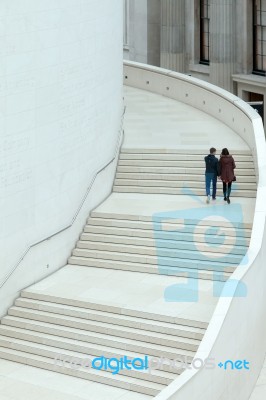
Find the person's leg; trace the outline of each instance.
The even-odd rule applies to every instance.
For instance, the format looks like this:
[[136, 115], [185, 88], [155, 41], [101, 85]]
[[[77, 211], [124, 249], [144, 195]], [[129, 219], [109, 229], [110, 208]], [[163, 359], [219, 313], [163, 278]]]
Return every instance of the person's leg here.
[[212, 194], [212, 198], [215, 199], [216, 199], [217, 183], [217, 177], [218, 176], [214, 175], [212, 181], [213, 189]]
[[212, 177], [210, 173], [206, 173], [205, 175], [206, 191], [206, 195], [207, 197], [206, 202], [209, 203], [210, 199], [210, 191], [211, 179]]
[[224, 181], [223, 184], [223, 189], [224, 199], [226, 202], [227, 196], [226, 194], [227, 190], [226, 184]]
[[230, 196], [231, 192], [232, 182], [230, 182], [228, 183], [227, 198], [227, 203], [230, 204]]

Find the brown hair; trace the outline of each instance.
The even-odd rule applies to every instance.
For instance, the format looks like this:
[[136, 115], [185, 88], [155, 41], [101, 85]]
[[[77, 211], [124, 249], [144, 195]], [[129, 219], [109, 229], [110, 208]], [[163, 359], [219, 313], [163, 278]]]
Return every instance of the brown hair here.
[[220, 154], [225, 155], [229, 155], [229, 152], [227, 148], [223, 148], [222, 153]]
[[216, 152], [216, 149], [213, 147], [211, 147], [210, 150], [210, 154], [212, 154]]

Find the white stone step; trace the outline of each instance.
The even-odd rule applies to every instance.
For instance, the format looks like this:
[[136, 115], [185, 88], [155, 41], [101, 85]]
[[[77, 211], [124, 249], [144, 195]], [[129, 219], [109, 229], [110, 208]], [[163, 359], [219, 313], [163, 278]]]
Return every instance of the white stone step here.
[[161, 230], [163, 225], [164, 230], [169, 231], [179, 229], [184, 231], [184, 222], [185, 224], [186, 232], [192, 232], [194, 233], [196, 225], [200, 224], [202, 227], [202, 232], [199, 226], [196, 232], [205, 234], [205, 226], [211, 227], [212, 226], [221, 228], [228, 235], [230, 235], [230, 231], [235, 237], [235, 234], [243, 236], [251, 236], [252, 223], [247, 222], [227, 221], [223, 219], [196, 219], [194, 218], [182, 220], [181, 218], [173, 218], [160, 216], [140, 216], [136, 217], [136, 215], [113, 213], [104, 213], [93, 211], [87, 221], [92, 225], [97, 225], [138, 229]]
[[[152, 180], [144, 174], [141, 179], [135, 180], [137, 179], [115, 179], [114, 186], [136, 186], [145, 187], [179, 188], [187, 188], [188, 186], [192, 189], [200, 189], [204, 188], [204, 183], [195, 181], [190, 180], [189, 178], [185, 180], [183, 176], [182, 180]], [[235, 190], [239, 191], [244, 190], [252, 190], [256, 191], [257, 187], [256, 183], [236, 182], [238, 183], [234, 185], [238, 188], [234, 190], [234, 187], [232, 187], [232, 196]], [[222, 184], [219, 180], [217, 188], [218, 190], [222, 190]]]
[[[128, 350], [124, 351], [119, 348], [114, 348], [102, 345], [92, 344], [88, 345], [87, 352], [85, 353], [80, 353], [77, 351], [69, 350], [73, 342], [74, 341], [68, 340], [63, 344], [62, 337], [28, 330], [5, 325], [0, 325], [0, 337], [9, 339], [13, 343], [16, 341], [21, 343], [22, 346], [26, 343], [22, 343], [27, 341], [37, 348], [43, 346], [41, 345], [49, 346], [48, 352], [55, 348], [56, 352], [56, 355], [71, 355], [76, 359], [77, 355], [81, 358], [87, 358], [88, 356], [93, 358], [101, 356], [109, 359], [112, 358], [122, 358], [125, 356], [130, 360], [141, 357], [143, 360], [146, 355], [145, 353], [137, 352], [133, 352]], [[181, 374], [184, 370], [184, 361], [190, 364], [186, 357], [180, 357], [180, 361], [176, 359], [174, 367], [174, 372], [177, 374]], [[160, 371], [169, 373], [173, 373], [173, 365], [166, 359], [160, 358]], [[153, 361], [152, 357], [147, 356], [151, 359], [151, 366]], [[158, 356], [154, 358], [158, 361]], [[16, 348], [22, 350], [22, 347]], [[164, 376], [163, 372], [160, 376]], [[47, 351], [45, 356], [48, 356]], [[42, 355], [42, 352], [37, 354]]]
[[[184, 234], [174, 235], [172, 232], [172, 237], [152, 238], [148, 238], [128, 236], [122, 234], [120, 235], [102, 233], [104, 234], [99, 234], [92, 232], [94, 233], [83, 233], [80, 238], [81, 241], [85, 241], [99, 243], [112, 243], [124, 245], [130, 245], [150, 247], [154, 248], [156, 247], [188, 250], [192, 247], [199, 246], [204, 251], [214, 251], [224, 253], [229, 251], [233, 254], [238, 254], [245, 255], [247, 251], [248, 247], [246, 243], [240, 245], [238, 240], [235, 246], [235, 240], [233, 237], [227, 238], [227, 244], [220, 244], [219, 237], [212, 235], [202, 235], [197, 234], [193, 235], [192, 234], [188, 235], [184, 238]], [[231, 245], [234, 245], [233, 249]]]
[[[49, 335], [38, 336], [38, 334], [27, 331], [23, 331], [19, 329], [13, 329], [13, 334], [15, 335], [21, 331], [25, 337], [31, 337], [34, 341], [20, 339], [12, 337], [12, 344], [10, 347], [10, 338], [5, 335], [5, 329], [2, 330], [0, 325], [0, 346], [15, 349], [13, 350], [24, 351], [39, 356], [50, 358], [53, 360], [55, 365], [60, 365], [73, 363], [81, 367], [85, 361], [91, 366], [91, 361], [97, 357], [113, 358], [111, 357], [107, 357], [100, 352], [96, 355], [92, 354], [85, 354], [51, 346], [47, 344], [49, 341], [53, 342], [53, 337]], [[144, 382], [144, 381], [153, 382], [165, 385], [169, 384], [185, 369], [181, 362], [176, 362], [176, 364], [171, 366], [170, 363], [162, 362], [162, 366], [160, 369], [136, 371], [138, 370], [128, 370], [124, 369], [119, 372], [120, 375], [138, 379]], [[140, 357], [145, 360], [145, 355], [141, 354], [136, 354], [133, 358], [127, 357], [128, 361]], [[126, 355], [124, 354], [120, 357], [118, 354], [114, 354], [114, 358], [122, 358]], [[152, 360], [147, 356], [147, 362], [150, 360], [152, 368]], [[139, 361], [136, 365], [140, 365]], [[168, 368], [168, 371], [163, 370]], [[111, 371], [107, 371], [106, 372], [111, 373]]]
[[[126, 166], [118, 165], [117, 169], [117, 173], [128, 173], [149, 174], [147, 173], [156, 174], [171, 174], [169, 175], [175, 174], [179, 175], [192, 176], [196, 175], [204, 178], [205, 174], [205, 170], [204, 166], [194, 167], [178, 167], [156, 166]], [[242, 176], [247, 177], [247, 180], [250, 176], [255, 178], [255, 168], [237, 168], [235, 172], [237, 177]]]
[[[4, 348], [25, 352], [38, 357], [43, 357], [50, 358], [56, 366], [70, 365], [72, 364], [74, 368], [89, 370], [88, 366], [91, 366], [92, 362], [97, 356], [75, 352], [57, 348], [53, 346], [48, 346], [46, 343], [46, 337], [49, 342], [49, 335], [44, 335], [44, 343], [39, 343], [37, 335], [34, 342], [28, 341], [21, 339], [12, 338], [12, 342], [10, 345], [10, 339], [4, 335], [0, 335], [0, 346]], [[151, 371], [147, 370], [140, 371], [136, 370], [128, 370], [124, 369], [119, 372], [120, 376], [133, 378], [139, 380], [143, 384], [152, 382], [164, 385], [170, 384], [182, 371], [181, 363], [177, 363], [175, 369], [175, 366], [169, 368], [169, 371], [164, 371], [163, 368]], [[142, 359], [145, 359], [145, 355], [141, 355]], [[104, 355], [100, 352], [99, 358]], [[109, 374], [112, 374], [111, 371], [105, 371]], [[88, 365], [86, 369], [84, 368], [84, 364]], [[115, 353], [115, 358], [119, 358]], [[92, 371], [97, 369], [90, 368]], [[136, 358], [141, 357], [138, 354]], [[127, 360], [131, 360], [128, 356]], [[136, 364], [140, 366], [140, 363]]]
[[46, 293], [35, 292], [28, 289], [21, 291], [21, 297], [41, 301], [45, 301], [68, 306], [85, 308], [89, 310], [94, 310], [113, 313], [121, 315], [125, 315], [139, 318], [143, 318], [149, 320], [153, 320], [173, 324], [177, 324], [184, 325], [188, 327], [195, 327], [199, 328], [206, 329], [208, 325], [208, 323], [201, 321], [192, 320], [180, 318], [158, 313], [153, 313], [142, 310], [128, 308], [125, 306], [121, 307], [113, 305], [108, 304], [104, 302], [98, 301], [97, 303], [85, 300], [78, 299], [65, 297], [58, 295], [54, 295]]
[[[154, 357], [164, 357], [174, 359], [177, 357], [185, 357], [190, 361], [192, 361], [195, 351], [189, 350], [157, 344], [145, 342], [138, 340], [112, 336], [107, 333], [104, 334], [92, 332], [85, 330], [61, 326], [60, 325], [11, 316], [4, 316], [0, 326], [0, 332], [6, 331], [6, 335], [11, 336], [13, 331], [10, 327], [19, 329], [19, 333], [14, 337], [21, 339], [28, 340], [32, 340], [28, 335], [26, 339], [21, 330], [28, 330], [30, 335], [34, 332], [41, 334], [52, 335], [53, 343], [49, 340], [49, 345], [81, 353], [88, 354], [92, 352], [92, 345], [96, 344], [102, 346], [114, 348], [118, 348], [126, 353], [127, 350], [137, 353], [145, 354]], [[191, 341], [194, 339], [186, 339]], [[14, 336], [17, 330], [15, 329]]]
[[176, 258], [169, 257], [163, 256], [152, 256], [136, 254], [124, 253], [119, 252], [90, 250], [84, 249], [75, 248], [73, 251], [73, 256], [87, 258], [94, 258], [117, 261], [131, 262], [135, 262], [145, 264], [152, 264], [158, 266], [159, 270], [161, 266], [169, 267], [169, 270], [171, 267], [190, 268], [201, 269], [220, 272], [234, 272], [234, 271], [238, 264], [233, 265], [225, 262], [216, 262], [212, 260], [204, 261], [196, 259]]
[[105, 260], [90, 258], [71, 256], [68, 261], [70, 265], [84, 266], [98, 268], [119, 270], [135, 272], [142, 273], [157, 274], [170, 276], [183, 277], [193, 279], [199, 279], [225, 282], [231, 275], [231, 272], [225, 272], [209, 270], [192, 268], [184, 267], [186, 268], [178, 267], [160, 266], [160, 269], [156, 266], [152, 265], [138, 263], [122, 262], [109, 260]]
[[[120, 152], [120, 160], [143, 160], [141, 159], [150, 160], [172, 160], [177, 161], [175, 160], [182, 161], [198, 161], [204, 163], [205, 154], [190, 154], [160, 153], [162, 152], [146, 153], [141, 151], [136, 153], [129, 151], [127, 152]], [[246, 155], [238, 154], [236, 155], [232, 154], [236, 163], [241, 162], [252, 162], [253, 160], [252, 155]], [[219, 159], [219, 157], [215, 156]]]
[[[16, 347], [16, 343], [12, 344], [7, 342], [4, 347], [0, 347], [0, 358], [32, 366], [37, 367], [64, 374], [112, 386], [152, 396], [156, 395], [166, 386], [161, 384], [146, 381], [122, 375], [113, 375], [109, 372], [103, 371], [98, 371], [94, 369], [75, 369], [66, 363], [66, 366], [56, 365], [54, 359], [33, 354], [29, 352], [31, 350], [30, 345], [24, 345], [25, 351], [20, 351], [12, 348]], [[4, 343], [3, 338], [0, 343]], [[57, 355], [55, 351], [53, 355]]]
[[[189, 181], [190, 182], [199, 182], [204, 185], [205, 179], [205, 174], [193, 174], [173, 173], [156, 173], [152, 172], [144, 172], [140, 173], [128, 172], [116, 172], [116, 179], [121, 179], [125, 180], [127, 179], [136, 180], [147, 179], [145, 180], [166, 181], [181, 181], [185, 183]], [[255, 175], [241, 175], [237, 177], [237, 183], [253, 183], [257, 187], [256, 183], [256, 179]], [[218, 183], [219, 186], [219, 180]]]
[[206, 329], [190, 327], [182, 325], [145, 319], [139, 317], [135, 317], [90, 309], [90, 310], [80, 307], [76, 307], [41, 301], [21, 297], [15, 300], [15, 304], [17, 307], [21, 307], [33, 310], [45, 311], [54, 314], [59, 314], [62, 316], [80, 318], [87, 321], [96, 322], [101, 322], [113, 324], [125, 327], [137, 328], [146, 331], [164, 333], [170, 335], [185, 337], [193, 339], [202, 340], [205, 330]]
[[164, 267], [162, 266], [158, 270], [158, 266], [138, 263], [123, 262], [117, 261], [96, 259], [92, 258], [71, 256], [68, 261], [70, 265], [74, 265], [100, 268], [107, 269], [121, 270], [134, 272], [154, 274], [169, 275], [167, 276], [188, 277], [197, 279], [221, 281], [224, 282], [231, 276], [231, 273], [223, 272], [214, 272], [210, 270], [185, 268]]
[[13, 306], [8, 311], [8, 315], [20, 318], [31, 319], [29, 320], [39, 321], [82, 330], [83, 331], [89, 331], [95, 333], [100, 333], [104, 334], [108, 331], [108, 335], [147, 342], [150, 343], [180, 348], [186, 350], [196, 351], [200, 343], [198, 340], [177, 336], [173, 336], [165, 333], [151, 332], [147, 332], [139, 328], [126, 327], [108, 322], [102, 322], [86, 320], [77, 317], [73, 317], [50, 313], [50, 312]]
[[[179, 149], [169, 148], [149, 148], [151, 147], [143, 148], [132, 148], [122, 147], [121, 150], [121, 154], [128, 153], [135, 154], [133, 153], [148, 154], [172, 154], [183, 155], [185, 154], [186, 156], [191, 155], [199, 155], [204, 158], [203, 154], [202, 149], [183, 149], [177, 148]], [[249, 150], [231, 149], [231, 154], [234, 155], [252, 156], [252, 152]]]
[[[129, 186], [123, 186], [113, 185], [113, 192], [120, 193], [131, 193], [154, 194], [158, 194], [179, 195], [190, 194], [194, 196], [206, 196], [205, 189], [193, 189], [193, 190], [188, 187], [178, 188], [156, 187], [151, 187]], [[231, 199], [233, 197], [256, 198], [256, 191], [252, 190], [237, 190], [232, 191]], [[221, 194], [217, 193], [217, 197], [222, 197], [222, 192]]]
[[205, 260], [210, 257], [212, 261], [220, 261], [226, 257], [226, 263], [239, 264], [247, 250], [238, 252], [234, 247], [227, 245], [218, 246], [216, 247], [208, 245], [200, 244], [199, 250], [196, 246], [196, 242], [188, 242], [186, 247], [183, 242], [177, 242], [181, 245], [178, 247], [175, 242], [173, 246], [167, 246], [156, 240], [156, 245], [152, 246], [138, 245], [132, 244], [112, 243], [79, 240], [76, 245], [76, 248], [101, 251], [116, 252], [153, 256], [158, 258], [162, 257], [185, 258], [192, 260]]
[[[140, 166], [155, 167], [168, 167], [197, 168], [204, 168], [204, 160], [198, 161], [193, 160], [179, 161], [179, 159], [173, 160], [164, 160], [160, 158], [156, 160], [139, 159], [135, 160], [127, 159], [123, 160], [119, 159], [118, 166], [137, 166], [142, 167]], [[249, 161], [243, 162], [244, 161], [239, 161], [236, 166], [236, 171], [239, 169], [254, 169], [253, 161]]]
[[[150, 229], [134, 229], [121, 227], [111, 226], [91, 225], [89, 224], [85, 226], [83, 235], [96, 235], [103, 236], [105, 235], [111, 238], [116, 236], [125, 238], [123, 239], [143, 240], [147, 238], [151, 240], [154, 240], [155, 233], [157, 239], [168, 240], [176, 240], [183, 239], [188, 241], [193, 240], [193, 232], [189, 232], [183, 233], [175, 231], [154, 231]], [[203, 242], [207, 241], [209, 243], [220, 243], [220, 239], [210, 235], [198, 234], [198, 232], [195, 236], [198, 242]], [[237, 240], [237, 244], [241, 246], [248, 246], [249, 242], [249, 237], [244, 237], [238, 236]], [[235, 242], [235, 239], [233, 235], [231, 236], [227, 235], [228, 244], [231, 244]], [[250, 232], [246, 232], [246, 236], [250, 236]]]

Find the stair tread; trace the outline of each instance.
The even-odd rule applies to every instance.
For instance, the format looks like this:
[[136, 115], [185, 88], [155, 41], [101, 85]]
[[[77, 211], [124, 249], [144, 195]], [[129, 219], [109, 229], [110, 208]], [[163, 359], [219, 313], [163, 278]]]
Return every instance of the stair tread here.
[[[73, 256], [73, 255], [68, 259], [71, 260], [85, 260], [93, 262], [100, 262], [98, 261], [107, 262], [116, 265], [129, 265], [133, 267], [144, 267], [154, 268], [159, 274], [160, 272], [158, 266], [154, 264], [150, 264], [146, 265], [145, 263], [132, 262], [128, 261], [124, 262], [124, 261], [111, 260], [107, 259], [102, 259], [90, 257]], [[210, 275], [212, 275], [214, 271], [218, 276], [219, 274], [224, 275], [229, 277], [231, 274], [230, 272], [222, 271], [216, 271], [204, 269], [191, 268], [187, 267], [181, 268], [183, 267], [164, 266], [160, 266], [160, 268], [165, 269], [167, 268], [168, 271], [175, 270], [185, 273], [192, 273], [196, 274], [200, 272], [200, 271]], [[77, 261], [76, 265], [79, 265]]]
[[[143, 147], [135, 147], [137, 148], [123, 146], [120, 151], [122, 152], [120, 153], [150, 153], [171, 154], [175, 154], [196, 155], [200, 155], [204, 157], [203, 153], [201, 149], [197, 150], [174, 148], [165, 148], [159, 147], [161, 148]], [[231, 154], [247, 155], [252, 156], [252, 154], [250, 150], [231, 149]]]
[[[195, 175], [200, 176], [204, 176], [205, 170], [204, 166], [199, 167], [195, 167], [185, 166], [187, 167], [177, 166], [173, 167], [167, 166], [141, 166], [133, 165], [135, 166], [129, 165], [118, 165], [117, 170], [118, 173], [151, 173], [168, 174], [172, 175], [173, 174], [183, 174], [186, 176]], [[237, 171], [237, 176], [247, 176], [247, 177], [251, 176], [256, 179], [255, 168], [244, 169], [238, 168]]]
[[[195, 173], [185, 174], [181, 172], [179, 173], [175, 172], [169, 173], [163, 171], [157, 172], [155, 171], [151, 172], [147, 171], [140, 172], [118, 171], [116, 174], [116, 179], [134, 179], [136, 180], [145, 178], [146, 179], [162, 180], [173, 181], [179, 180], [185, 182], [189, 181], [200, 182], [204, 185], [205, 179], [204, 174], [193, 174]], [[256, 178], [255, 174], [253, 175], [238, 175], [237, 179], [238, 183], [256, 183]]]
[[[113, 347], [107, 346], [103, 344], [99, 344], [82, 342], [75, 340], [70, 341], [60, 336], [45, 333], [41, 332], [32, 331], [28, 329], [4, 325], [0, 325], [0, 338], [13, 342], [18, 341], [22, 343], [30, 343], [36, 347], [42, 346], [56, 349], [58, 351], [64, 351], [66, 354], [78, 356], [81, 358], [89, 357], [93, 357], [102, 355], [109, 358], [116, 357], [123, 357], [125, 354], [129, 359], [135, 358], [146, 355], [145, 350], [141, 351], [134, 351], [126, 349], [121, 349], [117, 347]], [[65, 345], [72, 344], [81, 344], [82, 348], [87, 347], [86, 354], [84, 351], [72, 350], [62, 347], [57, 347], [55, 345], [46, 344], [42, 341], [49, 339], [57, 343], [57, 346], [61, 343]], [[24, 335], [27, 339], [22, 338], [18, 338], [14, 336], [15, 334]], [[182, 362], [180, 358], [180, 361], [176, 361], [176, 365], [179, 367], [182, 367]], [[167, 362], [164, 362], [164, 367], [167, 367]], [[38, 338], [42, 343], [37, 342]], [[33, 341], [35, 337], [36, 342]]]
[[[138, 185], [142, 184], [148, 186], [166, 186], [172, 183], [176, 184], [176, 188], [182, 185], [186, 187], [188, 186], [188, 182], [191, 185], [198, 185], [201, 189], [204, 182], [194, 181], [190, 179], [189, 180], [189, 175], [186, 175], [186, 179], [181, 180], [177, 180], [175, 179], [171, 180], [167, 179], [167, 180], [156, 179], [150, 180], [151, 179], [144, 174], [139, 178], [132, 178], [134, 177], [126, 178], [120, 178], [116, 177], [115, 182], [115, 184], [124, 184], [124, 185], [129, 183], [133, 185]], [[246, 190], [251, 190], [253, 187], [253, 191], [257, 189], [257, 184], [255, 183], [241, 182], [237, 181], [237, 189], [242, 190], [247, 188], [244, 187], [248, 186], [252, 187], [250, 188]], [[218, 182], [218, 186], [222, 186], [221, 183]]]
[[[153, 245], [140, 244], [130, 243], [120, 243], [108, 242], [108, 243], [100, 241], [87, 241], [82, 239], [77, 242], [76, 247], [81, 248], [85, 248], [81, 245], [92, 246], [91, 250], [98, 250], [98, 248], [106, 247], [115, 249], [111, 251], [117, 251], [123, 253], [129, 253], [129, 249], [136, 252], [145, 250], [148, 252], [152, 251], [156, 253], [151, 255], [158, 256], [158, 252], [171, 252], [172, 254], [176, 253], [175, 257], [179, 257], [179, 253], [182, 252], [182, 254], [190, 253], [193, 254], [198, 251], [197, 248], [191, 249], [183, 249], [172, 247], [159, 246], [158, 243], [161, 240], [156, 239]], [[219, 251], [219, 247], [217, 248], [214, 246], [210, 247], [208, 244], [204, 244], [200, 243], [202, 251], [209, 253], [214, 254], [223, 254], [224, 252]], [[227, 245], [223, 244], [221, 249], [227, 250], [231, 250], [229, 254], [226, 252], [229, 256], [237, 260], [241, 257], [242, 258], [244, 254], [235, 254], [233, 249], [231, 245]], [[191, 243], [195, 244], [197, 241], [192, 242], [188, 242], [184, 241], [183, 246], [187, 244], [191, 245]], [[144, 253], [139, 253], [139, 255], [144, 255]], [[150, 255], [149, 253], [145, 253], [145, 255]], [[237, 247], [241, 249], [241, 245]], [[247, 247], [243, 249], [247, 251]], [[169, 243], [169, 241], [166, 242]]]
[[[120, 257], [129, 257], [137, 259], [145, 259], [145, 261], [153, 261], [154, 266], [155, 264], [156, 266], [159, 258], [160, 263], [159, 267], [164, 265], [165, 266], [170, 266], [167, 264], [162, 264], [163, 261], [175, 262], [179, 262], [183, 264], [185, 269], [187, 264], [191, 265], [204, 266], [211, 264], [212, 267], [221, 267], [228, 268], [234, 270], [238, 266], [239, 262], [235, 262], [233, 266], [231, 264], [233, 263], [221, 262], [215, 262], [211, 259], [206, 261], [195, 259], [191, 259], [176, 257], [159, 256], [159, 257], [151, 255], [143, 255], [124, 252], [119, 252], [103, 250], [94, 250], [79, 248], [75, 248], [72, 254], [76, 256], [81, 254], [90, 256], [92, 254], [93, 258], [99, 258], [103, 256], [103, 255], [111, 257], [111, 260], [113, 256]], [[94, 257], [98, 251], [100, 253], [100, 257]]]
[[[134, 157], [158, 157], [156, 156], [165, 157], [176, 157], [176, 155], [187, 158], [190, 155], [194, 157], [193, 159], [199, 159], [204, 162], [204, 156], [206, 156], [202, 153], [197, 154], [193, 153], [193, 151], [190, 153], [188, 149], [186, 153], [179, 152], [179, 153], [174, 152], [162, 151], [154, 149], [153, 150], [152, 152], [146, 152], [145, 150], [141, 149], [137, 152], [130, 151], [130, 149], [126, 150], [128, 151], [121, 151], [120, 153], [120, 157], [122, 158], [131, 156]], [[240, 159], [240, 157], [245, 158], [252, 159], [252, 155], [241, 154], [237, 154], [236, 157], [236, 161]], [[234, 153], [231, 154], [235, 157]]]
[[181, 330], [185, 332], [190, 332], [197, 333], [203, 335], [205, 331], [203, 328], [191, 327], [185, 325], [181, 325], [176, 323], [171, 323], [159, 321], [151, 320], [139, 317], [134, 317], [129, 315], [121, 314], [115, 314], [115, 313], [98, 310], [88, 309], [87, 308], [71, 306], [54, 303], [46, 301], [30, 299], [20, 297], [15, 301], [23, 304], [26, 309], [27, 304], [29, 308], [35, 306], [38, 311], [38, 306], [40, 307], [44, 306], [51, 307], [57, 310], [57, 313], [62, 312], [67, 314], [67, 310], [79, 313], [86, 317], [86, 319], [90, 319], [93, 315], [96, 316], [100, 316], [103, 318], [107, 317], [114, 318], [122, 323], [126, 321], [131, 321], [135, 325], [141, 327], [141, 324], [145, 324], [146, 327], [156, 327], [155, 324], [160, 327], [167, 329], [175, 330]]
[[58, 304], [65, 305], [69, 305], [73, 306], [75, 304], [76, 307], [83, 307], [89, 310], [98, 310], [115, 313], [119, 315], [127, 315], [136, 317], [140, 316], [149, 320], [153, 320], [165, 322], [173, 324], [178, 323], [182, 325], [204, 328], [207, 328], [208, 324], [207, 322], [198, 320], [192, 320], [185, 318], [173, 317], [175, 316], [146, 311], [124, 306], [123, 307], [99, 301], [95, 302], [86, 300], [76, 299], [43, 293], [31, 291], [32, 290], [28, 289], [21, 292], [21, 297], [31, 299], [37, 299], [43, 301], [49, 301]]
[[[80, 323], [85, 324], [92, 327], [101, 327], [106, 329], [117, 329], [122, 333], [127, 333], [127, 332], [145, 335], [149, 337], [153, 336], [154, 338], [163, 339], [170, 339], [177, 342], [177, 343], [181, 341], [185, 343], [190, 343], [195, 345], [199, 345], [199, 341], [195, 339], [192, 339], [180, 336], [176, 337], [175, 336], [163, 333], [153, 332], [150, 331], [146, 333], [146, 332], [139, 328], [125, 327], [111, 323], [107, 323], [96, 321], [92, 321], [86, 320], [76, 317], [68, 316], [66, 319], [66, 316], [54, 313], [52, 315], [48, 312], [39, 310], [31, 310], [26, 308], [13, 306], [9, 309], [9, 313], [14, 311], [17, 313], [26, 313], [31, 315], [35, 317], [39, 317], [41, 316], [56, 319], [62, 322], [66, 322], [70, 321], [74, 323]], [[17, 315], [17, 317], [24, 318], [23, 316]], [[83, 333], [88, 330], [82, 329]], [[56, 321], [51, 323], [56, 324]], [[29, 319], [29, 317], [25, 317], [25, 318]], [[7, 314], [10, 315], [15, 315], [13, 314]], [[90, 331], [94, 332], [93, 329]], [[68, 326], [67, 324], [63, 326]]]
[[[11, 338], [7, 336], [1, 334], [1, 329], [0, 332], [0, 341], [4, 342], [4, 341], [8, 342], [12, 339], [11, 344], [15, 343], [18, 344], [25, 345], [29, 346], [38, 350], [41, 349], [46, 350], [57, 353], [60, 352], [60, 357], [64, 351], [64, 355], [85, 360], [88, 359], [93, 360], [95, 357], [106, 356], [100, 352], [98, 356], [88, 353], [84, 354], [77, 351], [67, 350], [69, 349], [58, 348], [54, 346], [43, 343], [33, 342], [23, 339], [16, 338]], [[176, 377], [174, 373], [162, 369], [160, 370], [154, 370], [152, 375], [173, 379]], [[137, 353], [132, 353], [133, 356], [131, 358], [128, 354], [123, 354], [129, 359], [141, 357], [145, 356], [145, 354]], [[176, 361], [176, 366], [181, 369], [182, 365], [182, 361]], [[115, 354], [113, 351], [113, 356], [116, 356], [117, 358], [121, 358], [121, 354]], [[167, 366], [166, 362], [164, 360], [164, 366]], [[142, 373], [149, 373], [146, 371], [142, 371]], [[111, 357], [105, 357], [108, 358], [113, 358]]]
[[[190, 187], [173, 188], [165, 187], [158, 187], [154, 186], [154, 187], [124, 186], [114, 185], [113, 188], [113, 192], [130, 193], [158, 194], [178, 195], [182, 195], [186, 194], [196, 196], [205, 196], [205, 189], [193, 189], [193, 192]], [[234, 197], [247, 197], [256, 198], [256, 191], [252, 190], [244, 190], [246, 189], [238, 190], [238, 189], [234, 191]]]
[[[1, 326], [9, 326], [7, 321], [14, 322], [21, 324], [27, 324], [27, 326], [37, 326], [39, 330], [41, 327], [50, 329], [55, 329], [61, 332], [70, 332], [74, 334], [84, 335], [84, 337], [89, 338], [97, 337], [97, 339], [101, 339], [110, 342], [118, 342], [119, 339], [119, 345], [145, 346], [146, 349], [162, 351], [167, 351], [171, 352], [177, 348], [164, 345], [144, 342], [140, 340], [131, 339], [122, 337], [117, 337], [97, 332], [97, 333], [92, 332], [81, 329], [72, 328], [45, 322], [10, 316], [5, 316], [2, 320]], [[80, 342], [83, 346], [87, 343], [80, 340], [72, 339], [64, 337], [64, 341], [71, 343]], [[193, 355], [193, 351], [180, 349], [177, 350], [185, 355]]]
[[[116, 234], [109, 235], [100, 233], [83, 233], [81, 236], [80, 241], [92, 241], [98, 243], [104, 242], [105, 243], [119, 243], [123, 244], [123, 241], [130, 241], [127, 244], [138, 246], [153, 247], [158, 247], [158, 243], [160, 243], [164, 246], [160, 246], [160, 248], [172, 248], [166, 246], [167, 244], [172, 245], [177, 245], [177, 243], [181, 245], [188, 245], [192, 243], [196, 243], [200, 244], [205, 243], [215, 243], [216, 238], [211, 234], [195, 234], [191, 233], [191, 239], [195, 238], [198, 240], [190, 241], [184, 238], [184, 233], [177, 233], [173, 232], [173, 238], [147, 238], [132, 236], [128, 236]], [[240, 250], [247, 251], [248, 245], [239, 244], [238, 242], [233, 245]], [[223, 248], [231, 248], [231, 246], [223, 244]], [[180, 235], [180, 239], [178, 238], [174, 239], [176, 235]]]
[[[86, 375], [91, 376], [99, 377], [101, 381], [106, 380], [106, 385], [111, 382], [117, 382], [121, 381], [127, 383], [128, 383], [128, 390], [134, 390], [132, 386], [136, 385], [140, 387], [142, 386], [159, 391], [161, 391], [165, 386], [165, 385], [145, 380], [140, 380], [139, 378], [135, 378], [119, 374], [114, 375], [109, 372], [103, 370], [99, 371], [89, 368], [91, 369], [82, 369], [84, 379]], [[0, 349], [0, 355], [4, 355], [11, 354], [14, 356], [19, 356], [22, 358], [24, 358], [28, 365], [32, 365], [31, 361], [36, 361], [41, 363], [43, 369], [45, 365], [51, 368], [47, 368], [56, 372], [62, 372], [67, 370], [71, 371], [70, 376], [73, 372], [73, 368], [69, 366], [64, 367], [58, 366], [58, 368], [55, 368], [55, 363], [53, 359], [47, 357], [36, 355], [22, 351], [14, 350], [10, 348], [6, 348], [1, 346]], [[73, 375], [77, 376], [80, 375], [76, 371]]]
[[[137, 216], [134, 214], [105, 213], [94, 211], [88, 219], [88, 223], [92, 223], [96, 222], [101, 223], [105, 223], [107, 222], [114, 223], [118, 222], [122, 224], [123, 223], [134, 225], [140, 225], [147, 228], [151, 227], [152, 231], [156, 227], [161, 227], [163, 221], [165, 227], [180, 227], [184, 229], [184, 224], [180, 220], [177, 222], [175, 217], [171, 218], [162, 215], [160, 216], [156, 215], [152, 216]], [[199, 222], [203, 226], [213, 226], [221, 228], [227, 232], [234, 231], [232, 232], [239, 231], [251, 232], [252, 228], [252, 223], [232, 221], [230, 224], [226, 221], [214, 220], [207, 220], [197, 219], [185, 219], [186, 228], [191, 227], [195, 227]]]
[[[80, 235], [97, 235], [106, 236], [110, 237], [121, 236], [127, 239], [131, 239], [142, 240], [149, 239], [154, 240], [154, 234], [160, 240], [174, 240], [175, 236], [179, 240], [185, 240], [189, 241], [189, 239], [194, 237], [193, 231], [189, 231], [185, 233], [174, 231], [162, 231], [156, 230], [156, 234], [153, 229], [145, 229], [116, 226], [91, 225], [87, 224], [84, 229], [83, 233]], [[250, 233], [245, 231], [245, 236], [237, 236], [237, 243], [245, 243], [240, 245], [248, 247], [250, 238]], [[195, 236], [200, 242], [200, 239], [205, 242], [207, 237], [209, 241], [213, 240], [213, 235], [207, 235], [197, 233]], [[233, 240], [234, 236], [230, 235]], [[226, 237], [229, 237], [228, 233]]]
[[[167, 166], [167, 165], [171, 166], [180, 165], [184, 167], [188, 167], [186, 166], [193, 167], [197, 166], [205, 168], [204, 167], [204, 159], [200, 160], [192, 159], [179, 160], [178, 158], [172, 159], [165, 159], [161, 157], [155, 159], [143, 158], [135, 159], [127, 158], [121, 159], [120, 157], [118, 165], [163, 165]], [[237, 169], [254, 168], [254, 164], [253, 161], [249, 160], [247, 161], [243, 160], [239, 160], [237, 163]]]

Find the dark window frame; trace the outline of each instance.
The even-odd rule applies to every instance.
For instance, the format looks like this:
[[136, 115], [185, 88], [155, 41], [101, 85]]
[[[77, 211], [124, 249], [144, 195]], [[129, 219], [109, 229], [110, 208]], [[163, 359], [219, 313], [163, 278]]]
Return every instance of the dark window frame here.
[[[266, 19], [266, 6], [263, 12], [262, 6], [262, 2], [266, 0], [253, 0], [253, 74], [264, 76], [266, 76], [266, 65], [263, 67], [263, 58], [266, 58], [266, 51], [263, 50], [263, 43], [266, 50], [266, 21], [264, 26], [262, 24], [262, 14], [264, 11]], [[259, 2], [259, 10], [257, 5]]]
[[[210, 18], [209, 14], [210, 6], [210, 0], [200, 0], [200, 64], [209, 65], [210, 63]], [[207, 36], [207, 44], [206, 41], [206, 34]]]

